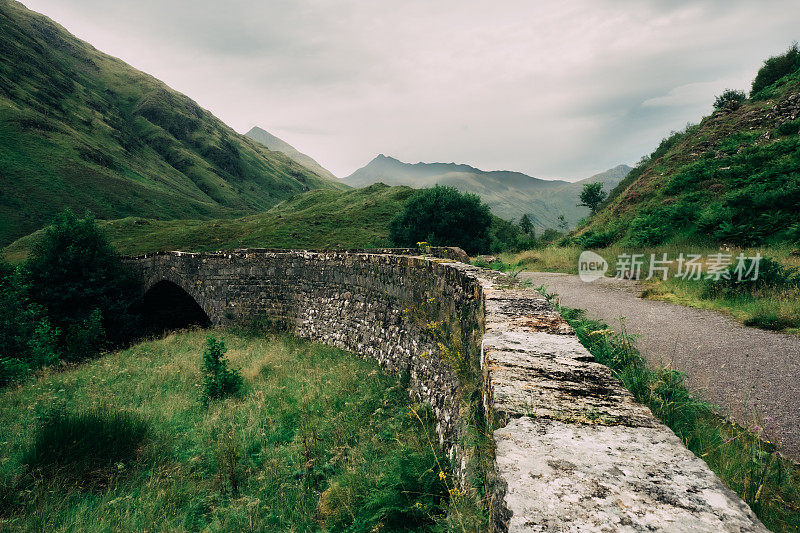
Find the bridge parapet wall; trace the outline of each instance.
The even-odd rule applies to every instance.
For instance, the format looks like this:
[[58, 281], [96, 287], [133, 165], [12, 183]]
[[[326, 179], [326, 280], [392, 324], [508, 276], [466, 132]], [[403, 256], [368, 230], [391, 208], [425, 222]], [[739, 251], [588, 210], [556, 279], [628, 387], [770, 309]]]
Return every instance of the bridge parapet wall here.
[[454, 460], [457, 477], [465, 472], [470, 458], [460, 445], [467, 416], [458, 378], [449, 361], [441, 360], [436, 342], [408, 310], [434, 300], [460, 331], [465, 362], [480, 367], [484, 408], [492, 426], [495, 446], [495, 493], [492, 501], [493, 527], [497, 530], [526, 531], [766, 531], [745, 503], [723, 485], [720, 480], [614, 378], [608, 368], [596, 363], [563, 319], [537, 291], [521, 286], [508, 276], [469, 265], [441, 258], [413, 256], [416, 250], [343, 251], [238, 250], [231, 252], [200, 254], [170, 252], [128, 259], [140, 276], [144, 290], [165, 279], [180, 285], [200, 304], [214, 324], [246, 323], [262, 315], [287, 324], [299, 335], [373, 358], [388, 370], [409, 373], [411, 395], [432, 407], [441, 444]]

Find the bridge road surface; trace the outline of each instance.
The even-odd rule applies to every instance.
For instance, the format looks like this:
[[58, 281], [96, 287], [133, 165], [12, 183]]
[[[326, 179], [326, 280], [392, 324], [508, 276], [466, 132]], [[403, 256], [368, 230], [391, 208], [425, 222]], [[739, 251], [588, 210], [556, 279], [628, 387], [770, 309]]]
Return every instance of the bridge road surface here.
[[581, 281], [577, 275], [533, 272], [521, 272], [519, 278], [531, 281], [535, 286], [546, 285], [548, 292], [557, 294], [561, 304], [567, 307], [584, 309], [589, 317], [603, 320], [613, 329], [620, 329], [619, 317], [625, 317], [626, 331], [639, 337], [634, 342], [651, 365], [669, 366], [686, 374], [688, 387], [697, 396], [719, 407], [723, 414], [731, 416], [742, 426], [752, 428], [756, 425], [767, 428], [774, 423], [775, 429], [768, 439], [778, 443], [782, 454], [800, 463], [800, 337], [746, 327], [719, 312], [690, 308], [665, 302], [645, 300], [638, 297], [641, 289], [635, 281], [605, 278], [589, 283]]

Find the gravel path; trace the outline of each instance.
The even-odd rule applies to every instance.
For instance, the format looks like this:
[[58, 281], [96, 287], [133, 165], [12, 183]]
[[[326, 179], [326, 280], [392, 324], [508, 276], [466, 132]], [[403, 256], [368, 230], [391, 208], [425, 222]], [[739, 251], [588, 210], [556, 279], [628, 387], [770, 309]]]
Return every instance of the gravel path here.
[[699, 396], [716, 405], [726, 414], [732, 415], [741, 425], [769, 427], [774, 419], [774, 439], [780, 442], [782, 453], [800, 463], [800, 337], [746, 327], [718, 312], [691, 308], [663, 302], [639, 299], [640, 287], [633, 281], [604, 278], [591, 283], [583, 283], [576, 275], [532, 272], [522, 272], [519, 278], [531, 280], [536, 286], [546, 285], [549, 291], [558, 294], [561, 304], [569, 307], [585, 309], [590, 317], [601, 319], [614, 328], [619, 328], [619, 317], [625, 317], [627, 331], [638, 336], [637, 346], [652, 365], [667, 365], [686, 373], [688, 387]]

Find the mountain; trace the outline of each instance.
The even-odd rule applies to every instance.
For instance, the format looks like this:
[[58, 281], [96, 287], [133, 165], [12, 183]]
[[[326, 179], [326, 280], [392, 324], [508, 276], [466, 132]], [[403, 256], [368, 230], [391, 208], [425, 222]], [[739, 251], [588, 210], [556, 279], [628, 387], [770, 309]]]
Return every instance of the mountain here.
[[82, 214], [87, 208], [100, 218], [139, 216], [157, 219], [231, 217], [265, 210], [294, 194], [316, 188], [342, 188], [342, 184], [310, 171], [282, 153], [272, 151], [233, 130], [191, 100], [157, 80], [79, 40], [54, 22], [11, 0], [0, 0], [0, 245], [45, 225], [56, 212], [68, 207]]
[[800, 243], [800, 53], [795, 49], [795, 62], [767, 60], [767, 66], [782, 65], [788, 70], [775, 72], [764, 67], [756, 79], [761, 87], [747, 100], [741, 92], [731, 104], [724, 105], [700, 122], [663, 140], [653, 153], [643, 159], [617, 187], [595, 216], [578, 233], [578, 238], [584, 245], [601, 246], [616, 242], [634, 246], [655, 245], [671, 242], [704, 242], [741, 245]]
[[516, 219], [527, 213], [539, 229], [558, 227], [558, 216], [563, 214], [569, 224], [574, 226], [580, 218], [589, 214], [588, 209], [577, 206], [584, 182], [602, 181], [608, 191], [622, 180], [630, 169], [627, 165], [621, 165], [581, 181], [573, 183], [561, 180], [546, 180], [535, 178], [519, 172], [507, 171], [484, 171], [465, 164], [445, 163], [423, 163], [409, 164], [381, 154], [366, 165], [342, 180], [350, 186], [361, 187], [380, 182], [390, 185], [403, 185], [417, 188], [430, 187], [436, 184], [453, 186], [462, 191], [478, 194], [490, 207], [495, 215], [508, 219]]
[[309, 156], [300, 152], [292, 146], [281, 139], [258, 127], [254, 127], [245, 134], [249, 138], [265, 146], [270, 150], [280, 152], [312, 171], [321, 177], [332, 180], [337, 180], [336, 176], [322, 166], [315, 160]]

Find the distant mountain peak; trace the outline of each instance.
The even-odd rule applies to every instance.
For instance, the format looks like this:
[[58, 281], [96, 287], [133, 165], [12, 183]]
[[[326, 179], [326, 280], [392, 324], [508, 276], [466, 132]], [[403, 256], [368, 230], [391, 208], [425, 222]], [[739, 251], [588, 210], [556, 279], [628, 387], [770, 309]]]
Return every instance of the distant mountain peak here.
[[315, 173], [321, 177], [330, 179], [339, 180], [336, 176], [311, 157], [301, 152], [288, 143], [260, 127], [254, 126], [244, 135], [265, 146], [270, 150], [283, 153], [294, 161]]

